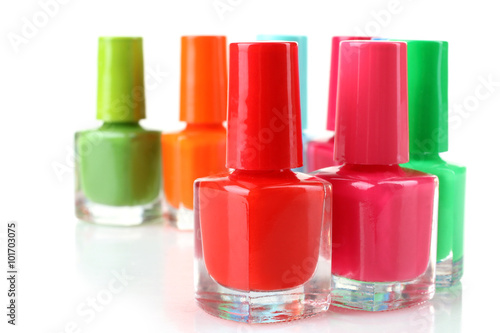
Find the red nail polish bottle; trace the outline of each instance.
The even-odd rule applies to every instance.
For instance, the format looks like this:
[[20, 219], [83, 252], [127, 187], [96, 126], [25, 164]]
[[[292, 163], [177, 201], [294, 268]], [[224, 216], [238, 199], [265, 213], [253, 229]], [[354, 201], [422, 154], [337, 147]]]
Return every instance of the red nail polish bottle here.
[[330, 266], [331, 187], [329, 183], [312, 176], [290, 170], [302, 166], [302, 153], [297, 43], [291, 42], [256, 42], [252, 43], [234, 43], [230, 45], [227, 167], [234, 170], [226, 174], [199, 179], [195, 183], [196, 283], [196, 299], [200, 307], [209, 313], [222, 318], [251, 323], [279, 322], [303, 318], [325, 311], [329, 305], [331, 285]]
[[316, 175], [332, 183], [332, 304], [353, 309], [376, 311], [396, 309], [420, 303], [431, 298], [434, 294], [435, 264], [437, 177], [400, 167], [399, 164], [408, 162], [409, 157], [408, 132], [406, 43], [374, 41], [343, 41], [341, 45], [339, 75], [335, 150], [335, 158], [344, 164], [340, 166], [322, 169]]

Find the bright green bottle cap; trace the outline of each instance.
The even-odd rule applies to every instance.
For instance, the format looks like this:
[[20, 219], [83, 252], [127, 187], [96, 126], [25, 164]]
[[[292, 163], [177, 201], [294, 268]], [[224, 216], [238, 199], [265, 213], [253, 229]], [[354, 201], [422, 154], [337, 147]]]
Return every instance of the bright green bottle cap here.
[[97, 105], [97, 119], [107, 122], [136, 122], [145, 117], [145, 104], [144, 81], [142, 38], [138, 37], [99, 37], [98, 64], [98, 82]]
[[432, 41], [400, 40], [407, 43], [408, 73], [408, 101], [409, 123], [410, 154], [415, 153], [436, 153], [448, 151], [448, 41]]

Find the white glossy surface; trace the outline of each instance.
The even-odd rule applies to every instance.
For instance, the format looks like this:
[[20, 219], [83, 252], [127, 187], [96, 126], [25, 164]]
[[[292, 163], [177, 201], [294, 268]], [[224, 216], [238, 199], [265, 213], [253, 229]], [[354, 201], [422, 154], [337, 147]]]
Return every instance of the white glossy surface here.
[[[65, 228], [66, 235], [60, 234], [58, 238], [72, 239], [67, 248], [60, 248], [58, 254], [54, 251], [40, 252], [40, 274], [29, 279], [27, 269], [22, 271], [22, 294], [30, 297], [22, 297], [21, 319], [22, 327], [33, 329], [37, 328], [37, 332], [64, 332], [64, 326], [75, 322], [83, 332], [126, 332], [143, 331], [147, 326], [147, 332], [312, 332], [365, 332], [368, 326], [374, 332], [459, 332], [462, 319], [462, 296], [460, 288], [455, 288], [449, 293], [439, 293], [432, 302], [408, 309], [383, 313], [367, 313], [338, 309], [310, 319], [283, 324], [251, 325], [230, 322], [210, 316], [196, 307], [193, 297], [193, 251], [192, 242], [193, 234], [189, 232], [180, 232], [160, 224], [128, 228], [103, 227], [80, 222], [72, 228]], [[64, 257], [65, 263], [57, 267], [50, 264], [49, 258]], [[115, 279], [117, 275], [128, 276], [126, 286]], [[91, 301], [96, 298], [96, 310], [92, 310]], [[445, 331], [444, 328], [456, 328]]]

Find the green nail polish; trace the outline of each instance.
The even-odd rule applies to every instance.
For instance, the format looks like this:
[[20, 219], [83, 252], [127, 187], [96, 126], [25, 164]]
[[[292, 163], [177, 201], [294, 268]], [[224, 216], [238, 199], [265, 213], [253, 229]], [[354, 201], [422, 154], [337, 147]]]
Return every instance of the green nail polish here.
[[465, 187], [466, 168], [443, 161], [438, 153], [448, 151], [448, 43], [440, 41], [406, 41], [407, 45], [408, 67], [409, 126], [410, 142], [410, 162], [403, 166], [436, 175], [439, 179], [438, 233], [436, 277], [436, 283], [438, 287], [448, 287], [458, 282], [463, 274], [463, 243]]
[[99, 38], [97, 119], [104, 121], [102, 126], [97, 129], [78, 132], [75, 136], [77, 162], [76, 179], [76, 214], [79, 219], [100, 224], [121, 225], [134, 225], [157, 219], [161, 216], [160, 188], [161, 180], [161, 166], [160, 131], [145, 130], [138, 122], [145, 117], [144, 77], [142, 47], [142, 38], [122, 37]]

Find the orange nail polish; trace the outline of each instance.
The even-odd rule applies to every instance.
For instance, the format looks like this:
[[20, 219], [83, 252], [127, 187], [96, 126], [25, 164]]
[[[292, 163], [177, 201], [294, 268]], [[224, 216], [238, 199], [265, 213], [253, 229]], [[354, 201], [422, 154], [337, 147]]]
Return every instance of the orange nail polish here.
[[185, 129], [179, 132], [162, 134], [162, 141], [164, 193], [168, 209], [169, 218], [174, 226], [180, 229], [193, 229], [193, 183], [197, 178], [204, 177], [225, 171], [226, 139], [226, 130], [223, 123], [226, 119], [227, 87], [226, 36], [182, 36], [181, 41], [181, 71], [180, 94], [180, 120], [187, 123]]

